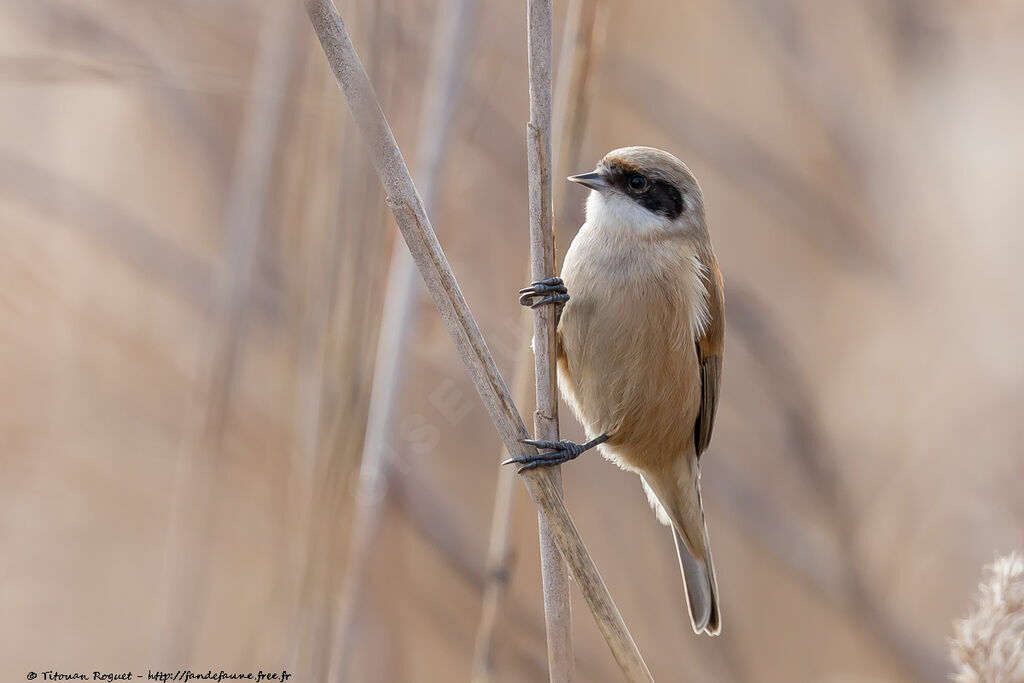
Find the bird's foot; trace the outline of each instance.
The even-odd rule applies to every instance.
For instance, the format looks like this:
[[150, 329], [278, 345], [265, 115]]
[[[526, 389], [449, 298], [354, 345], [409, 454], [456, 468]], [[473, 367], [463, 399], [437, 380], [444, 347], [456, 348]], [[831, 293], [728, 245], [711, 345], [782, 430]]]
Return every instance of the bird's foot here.
[[551, 441], [527, 439], [520, 440], [519, 442], [549, 451], [530, 455], [524, 455], [507, 459], [501, 465], [516, 463], [519, 467], [517, 471], [521, 472], [539, 467], [555, 466], [576, 458], [583, 453], [608, 440], [608, 435], [602, 435], [583, 444], [579, 444], [569, 441]]
[[548, 304], [554, 304], [560, 309], [570, 298], [562, 280], [558, 276], [532, 282], [529, 286], [519, 290], [519, 301], [521, 305], [533, 308]]

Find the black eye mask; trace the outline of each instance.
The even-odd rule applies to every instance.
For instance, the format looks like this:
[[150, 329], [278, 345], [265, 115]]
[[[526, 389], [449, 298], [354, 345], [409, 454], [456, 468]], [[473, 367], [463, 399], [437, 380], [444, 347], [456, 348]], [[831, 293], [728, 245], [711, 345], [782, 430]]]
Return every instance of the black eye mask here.
[[680, 192], [676, 187], [664, 180], [656, 180], [648, 183], [647, 191], [633, 198], [643, 206], [654, 213], [664, 216], [670, 220], [674, 220], [680, 216], [684, 210], [684, 203]]
[[[608, 167], [605, 171], [608, 183], [651, 212], [665, 217], [670, 220], [674, 220], [680, 216], [686, 208], [680, 190], [671, 183], [661, 178], [647, 176], [632, 169], [628, 169], [618, 165]], [[643, 189], [638, 191], [631, 186], [630, 179], [637, 175], [642, 175], [646, 180]]]

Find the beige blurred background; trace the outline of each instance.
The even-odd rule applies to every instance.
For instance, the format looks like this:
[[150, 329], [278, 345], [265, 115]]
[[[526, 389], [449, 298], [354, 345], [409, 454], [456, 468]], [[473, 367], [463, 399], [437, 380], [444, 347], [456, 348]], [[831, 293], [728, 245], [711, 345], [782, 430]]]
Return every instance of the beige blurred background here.
[[[1, 0], [0, 5], [0, 383], [0, 679], [23, 681], [27, 671], [290, 670], [296, 683], [325, 680], [337, 642], [368, 401], [394, 226], [301, 4], [244, 0]], [[616, 146], [644, 144], [667, 148], [689, 163], [704, 185], [712, 234], [727, 283], [728, 328], [722, 404], [703, 479], [724, 607], [724, 635], [711, 641], [691, 634], [670, 535], [654, 519], [636, 478], [591, 455], [564, 467], [566, 502], [657, 681], [838, 682], [944, 680], [953, 619], [966, 613], [982, 564], [1023, 545], [1024, 271], [1024, 8], [1007, 0], [731, 0], [716, 2], [610, 2], [605, 38], [594, 63], [578, 172]], [[433, 307], [421, 292], [410, 323], [417, 341], [403, 363], [397, 414], [387, 443], [389, 483], [367, 561], [349, 681], [468, 681], [483, 589], [500, 445]], [[431, 219], [502, 371], [511, 379], [523, 342], [515, 292], [523, 283], [528, 255], [524, 134], [528, 117], [524, 2], [482, 2], [469, 26], [468, 58]], [[338, 3], [411, 166], [424, 148], [418, 121], [438, 4], [433, 0], [342, 0]], [[512, 525], [513, 569], [495, 640], [495, 681], [547, 679], [535, 510], [517, 481]], [[577, 678], [582, 681], [619, 681], [619, 673], [583, 602], [574, 596]], [[561, 252], [582, 219], [580, 188], [558, 188], [566, 195], [558, 226]], [[555, 2], [556, 54], [567, 9]], [[581, 430], [564, 410], [565, 435], [579, 438]]]

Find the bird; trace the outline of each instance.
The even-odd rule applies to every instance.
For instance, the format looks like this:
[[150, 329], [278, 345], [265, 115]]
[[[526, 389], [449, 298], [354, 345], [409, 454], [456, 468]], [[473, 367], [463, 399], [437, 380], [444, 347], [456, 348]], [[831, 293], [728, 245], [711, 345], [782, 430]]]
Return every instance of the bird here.
[[586, 219], [565, 254], [561, 276], [539, 280], [520, 290], [520, 303], [525, 306], [556, 305], [558, 382], [561, 393], [584, 428], [588, 442], [522, 440], [542, 451], [508, 459], [522, 470], [564, 463], [595, 447], [606, 459], [638, 475], [660, 522], [671, 528], [680, 565], [691, 624], [696, 634], [718, 635], [722, 629], [718, 590], [701, 497], [700, 459], [710, 443], [720, 393], [725, 327], [724, 284], [705, 221], [704, 197], [692, 171], [675, 156], [658, 148], [635, 146], [610, 151], [593, 171], [567, 178], [590, 189], [586, 204]]

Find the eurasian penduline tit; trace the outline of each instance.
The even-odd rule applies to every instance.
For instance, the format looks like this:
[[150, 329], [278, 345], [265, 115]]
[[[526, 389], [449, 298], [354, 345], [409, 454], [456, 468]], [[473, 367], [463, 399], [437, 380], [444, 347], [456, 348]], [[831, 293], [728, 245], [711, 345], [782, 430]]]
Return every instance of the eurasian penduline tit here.
[[596, 446], [607, 460], [638, 474], [660, 522], [672, 528], [694, 632], [718, 635], [721, 625], [717, 585], [701, 501], [699, 460], [710, 441], [720, 390], [724, 336], [723, 282], [705, 222], [705, 211], [701, 189], [688, 167], [668, 152], [648, 147], [628, 147], [609, 152], [593, 172], [568, 178], [591, 189], [586, 206], [586, 220], [565, 255], [562, 277], [535, 282], [521, 291], [521, 303], [528, 306], [552, 304], [562, 308], [558, 319], [558, 372], [560, 391], [585, 428], [588, 443], [526, 441], [547, 452], [509, 459], [522, 469], [560, 464]]

